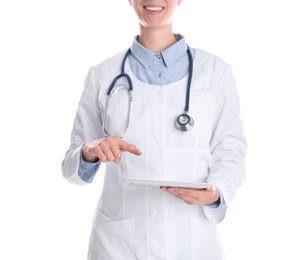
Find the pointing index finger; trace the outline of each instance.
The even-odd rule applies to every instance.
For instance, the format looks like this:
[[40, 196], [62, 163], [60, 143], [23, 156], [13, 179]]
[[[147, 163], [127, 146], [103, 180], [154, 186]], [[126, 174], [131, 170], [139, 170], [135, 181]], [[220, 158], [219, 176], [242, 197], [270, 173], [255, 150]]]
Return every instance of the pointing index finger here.
[[128, 143], [122, 140], [121, 140], [120, 144], [119, 148], [120, 146], [120, 150], [124, 152], [124, 151], [129, 152], [136, 155], [141, 155], [142, 153], [135, 145], [131, 144]]

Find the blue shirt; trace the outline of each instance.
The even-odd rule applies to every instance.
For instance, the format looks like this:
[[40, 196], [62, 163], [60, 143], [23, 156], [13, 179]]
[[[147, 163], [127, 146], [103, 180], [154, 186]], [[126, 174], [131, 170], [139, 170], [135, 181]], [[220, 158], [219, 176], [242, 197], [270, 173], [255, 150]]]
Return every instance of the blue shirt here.
[[[137, 39], [139, 37], [135, 37], [131, 47], [131, 55], [129, 55], [128, 59], [132, 72], [139, 80], [149, 84], [158, 85], [163, 85], [175, 82], [185, 77], [189, 71], [189, 59], [186, 51], [188, 47], [183, 36], [179, 34], [174, 34], [177, 42], [163, 51], [155, 53], [149, 50], [140, 44]], [[94, 163], [85, 162], [81, 157], [78, 174], [83, 181], [87, 182], [91, 182], [100, 165], [100, 162]], [[190, 48], [191, 53], [194, 57], [194, 49]]]

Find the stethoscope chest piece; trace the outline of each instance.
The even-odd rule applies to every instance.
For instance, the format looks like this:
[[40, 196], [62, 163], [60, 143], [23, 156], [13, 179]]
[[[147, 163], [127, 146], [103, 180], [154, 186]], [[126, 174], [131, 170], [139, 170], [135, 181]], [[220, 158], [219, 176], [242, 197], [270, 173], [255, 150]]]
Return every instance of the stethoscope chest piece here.
[[176, 121], [176, 126], [179, 130], [184, 131], [188, 131], [192, 129], [194, 125], [194, 121], [193, 118], [188, 115], [189, 114], [184, 113], [184, 114], [179, 115]]

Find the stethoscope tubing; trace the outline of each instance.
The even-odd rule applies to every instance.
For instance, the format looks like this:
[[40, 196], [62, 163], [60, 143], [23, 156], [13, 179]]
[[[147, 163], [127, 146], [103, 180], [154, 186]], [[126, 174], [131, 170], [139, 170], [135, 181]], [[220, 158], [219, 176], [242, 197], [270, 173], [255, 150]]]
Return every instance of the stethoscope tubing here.
[[188, 113], [189, 109], [190, 96], [191, 84], [193, 76], [193, 60], [192, 55], [188, 46], [187, 47], [187, 52], [189, 60], [189, 71], [187, 87], [186, 92], [185, 108], [184, 111], [186, 113]]
[[125, 77], [127, 79], [128, 83], [128, 91], [131, 92], [133, 91], [133, 85], [130, 77], [127, 73], [123, 72], [115, 78], [112, 82], [109, 88], [108, 87], [107, 96], [111, 96], [111, 93], [118, 80]]
[[[123, 132], [118, 134], [121, 139], [126, 132], [128, 128], [130, 119], [132, 97], [133, 87], [132, 81], [129, 75], [125, 71], [125, 65], [127, 58], [131, 52], [131, 49], [129, 48], [126, 53], [123, 59], [121, 66], [121, 73], [115, 77], [107, 91], [107, 96], [105, 106], [105, 112], [103, 120], [103, 132], [105, 136], [111, 136], [108, 132], [105, 127], [107, 118], [106, 116], [108, 111], [108, 106], [112, 91], [119, 79], [126, 78], [128, 82], [129, 103], [128, 108], [128, 116], [126, 126]], [[189, 72], [187, 85], [186, 92], [185, 104], [184, 113], [178, 116], [176, 122], [176, 126], [179, 130], [183, 131], [188, 131], [192, 128], [194, 124], [194, 120], [188, 115], [190, 99], [191, 85], [192, 80], [193, 76], [193, 60], [191, 52], [187, 45], [187, 51], [189, 62]], [[183, 118], [187, 118], [187, 122], [183, 122], [179, 121]]]

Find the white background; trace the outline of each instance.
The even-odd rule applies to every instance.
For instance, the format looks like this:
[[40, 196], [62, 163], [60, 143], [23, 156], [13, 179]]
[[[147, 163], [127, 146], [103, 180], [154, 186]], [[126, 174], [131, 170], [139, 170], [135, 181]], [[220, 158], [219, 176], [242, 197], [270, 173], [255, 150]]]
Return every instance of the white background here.
[[[69, 139], [76, 108], [89, 67], [130, 46], [134, 37], [138, 32], [137, 20], [127, 0], [52, 0], [0, 1], [0, 110], [1, 130], [0, 231], [0, 259], [65, 260], [69, 259], [82, 260], [86, 259], [88, 241], [91, 229], [91, 222], [103, 180], [103, 167], [92, 184], [84, 187], [69, 184], [61, 175], [60, 163], [69, 144]], [[215, 54], [233, 66], [241, 100], [242, 111], [249, 148], [247, 159], [247, 177], [221, 226], [228, 260], [287, 259], [305, 259], [304, 244], [304, 159], [305, 134], [304, 114], [305, 110], [304, 79], [305, 70], [304, 33], [305, 18], [301, 0], [231, 0], [206, 1], [202, 0], [186, 0], [178, 9], [175, 21], [175, 31], [185, 35], [188, 45], [198, 47]]]

